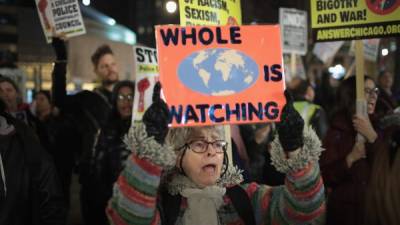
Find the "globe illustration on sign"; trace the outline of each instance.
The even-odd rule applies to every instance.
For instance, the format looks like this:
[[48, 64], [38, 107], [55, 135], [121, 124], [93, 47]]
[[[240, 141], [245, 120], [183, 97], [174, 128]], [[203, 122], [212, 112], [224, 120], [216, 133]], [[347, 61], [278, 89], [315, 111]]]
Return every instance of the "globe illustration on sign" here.
[[248, 56], [238, 50], [223, 48], [218, 48], [216, 49], [208, 49], [195, 52], [184, 59], [180, 64], [178, 68], [178, 75], [181, 82], [187, 87], [195, 91], [206, 95], [217, 96], [228, 96], [245, 90], [251, 87], [256, 82], [259, 73], [257, 63]]

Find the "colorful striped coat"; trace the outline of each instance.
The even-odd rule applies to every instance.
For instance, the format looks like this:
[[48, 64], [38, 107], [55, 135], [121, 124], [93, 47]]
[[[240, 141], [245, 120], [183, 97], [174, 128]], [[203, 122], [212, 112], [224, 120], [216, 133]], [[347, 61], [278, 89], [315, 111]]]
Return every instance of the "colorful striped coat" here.
[[[296, 224], [323, 224], [325, 209], [324, 187], [317, 162], [310, 160], [310, 162], [305, 163], [302, 169], [288, 172], [286, 178], [285, 185], [274, 187], [253, 183], [247, 184], [241, 184], [248, 195], [252, 205], [256, 220], [256, 224], [269, 224], [273, 225]], [[157, 209], [157, 196], [163, 170], [163, 168], [159, 163], [155, 163], [147, 157], [139, 154], [140, 150], [136, 149], [135, 153], [130, 156], [128, 160], [125, 168], [114, 187], [113, 197], [110, 201], [107, 209], [107, 213], [111, 224], [117, 225], [146, 224], [161, 224], [159, 211]], [[224, 204], [218, 210], [218, 216], [221, 224], [234, 225], [244, 224], [238, 214], [235, 210], [228, 196], [224, 195]], [[182, 224], [182, 216], [187, 206], [186, 198], [182, 197], [180, 212], [176, 224]], [[315, 132], [309, 142], [305, 134], [305, 145], [302, 149], [309, 148], [315, 148], [316, 144], [311, 139], [316, 137]], [[139, 144], [135, 147], [145, 147], [150, 145]]]

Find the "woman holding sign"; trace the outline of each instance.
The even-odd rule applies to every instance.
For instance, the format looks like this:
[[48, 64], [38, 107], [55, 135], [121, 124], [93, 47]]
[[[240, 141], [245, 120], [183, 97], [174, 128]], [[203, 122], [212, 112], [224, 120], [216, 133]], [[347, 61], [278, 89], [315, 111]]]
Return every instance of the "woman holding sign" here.
[[[337, 108], [330, 127], [323, 142], [324, 149], [326, 148], [321, 157], [321, 166], [323, 178], [330, 190], [327, 213], [327, 224], [356, 225], [363, 224], [364, 204], [364, 200], [369, 179], [375, 149], [379, 146], [378, 141], [378, 134], [369, 118], [373, 120], [373, 116], [378, 95], [378, 91], [373, 80], [369, 77], [365, 77], [365, 98], [367, 102], [367, 110], [369, 117], [355, 115], [356, 97], [356, 77], [354, 76], [343, 81], [338, 90], [337, 101]], [[357, 132], [365, 137], [365, 142], [356, 142]]]
[[143, 123], [130, 131], [127, 143], [134, 151], [127, 161], [126, 166], [114, 187], [114, 191], [107, 213], [112, 224], [162, 224], [208, 225], [227, 224], [317, 224], [322, 221], [325, 208], [324, 189], [317, 162], [321, 151], [320, 143], [315, 133], [309, 128], [304, 129], [304, 122], [295, 109], [288, 93], [285, 93], [288, 102], [283, 110], [281, 118], [282, 122], [277, 125], [278, 135], [272, 144], [272, 160], [277, 169], [286, 174], [286, 185], [274, 187], [253, 183], [240, 185], [242, 177], [239, 171], [229, 165], [226, 149], [228, 144], [224, 139], [224, 129], [219, 126], [191, 127], [168, 129], [168, 107], [160, 98], [160, 83], [155, 86], [152, 104], [143, 117]]

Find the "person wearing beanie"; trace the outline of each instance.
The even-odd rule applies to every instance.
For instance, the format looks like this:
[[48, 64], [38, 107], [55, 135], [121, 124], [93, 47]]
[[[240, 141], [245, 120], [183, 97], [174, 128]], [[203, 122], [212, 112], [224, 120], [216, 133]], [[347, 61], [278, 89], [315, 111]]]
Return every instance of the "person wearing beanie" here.
[[281, 120], [277, 127], [278, 135], [272, 143], [272, 161], [278, 170], [286, 174], [286, 185], [273, 187], [253, 183], [243, 184], [241, 173], [237, 168], [230, 165], [226, 152], [227, 146], [222, 126], [189, 127], [168, 129], [168, 107], [160, 98], [160, 85], [158, 82], [154, 88], [153, 103], [143, 116], [143, 123], [130, 130], [125, 142], [132, 152], [114, 187], [113, 196], [109, 202], [107, 212], [110, 222], [115, 225], [138, 224], [174, 224], [193, 225], [244, 224], [248, 225], [263, 224], [322, 224], [325, 210], [325, 203], [323, 182], [319, 174], [318, 157], [322, 150], [318, 137], [310, 128], [304, 128], [304, 122], [294, 108], [288, 93], [286, 93], [287, 103], [283, 110]]

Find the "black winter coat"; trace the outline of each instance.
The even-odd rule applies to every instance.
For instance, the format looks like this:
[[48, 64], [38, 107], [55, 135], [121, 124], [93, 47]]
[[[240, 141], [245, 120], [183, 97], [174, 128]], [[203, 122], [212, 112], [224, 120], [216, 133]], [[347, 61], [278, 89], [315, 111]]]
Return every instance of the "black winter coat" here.
[[108, 201], [112, 195], [113, 184], [117, 179], [124, 166], [126, 160], [130, 153], [123, 141], [124, 135], [128, 132], [130, 125], [130, 119], [123, 120], [116, 118], [112, 118], [102, 129], [95, 150], [93, 180], [96, 185], [96, 189], [94, 190], [96, 197], [94, 198], [96, 202], [94, 205], [97, 217], [96, 225], [102, 225], [109, 224], [105, 213], [106, 206]]
[[0, 210], [0, 225], [61, 225], [66, 223], [66, 212], [62, 194], [55, 168], [50, 156], [43, 150], [33, 132], [25, 125], [11, 117], [7, 117], [7, 122], [15, 127], [16, 132], [5, 136], [0, 136], [0, 147], [2, 162], [2, 169], [6, 179], [1, 179]]

